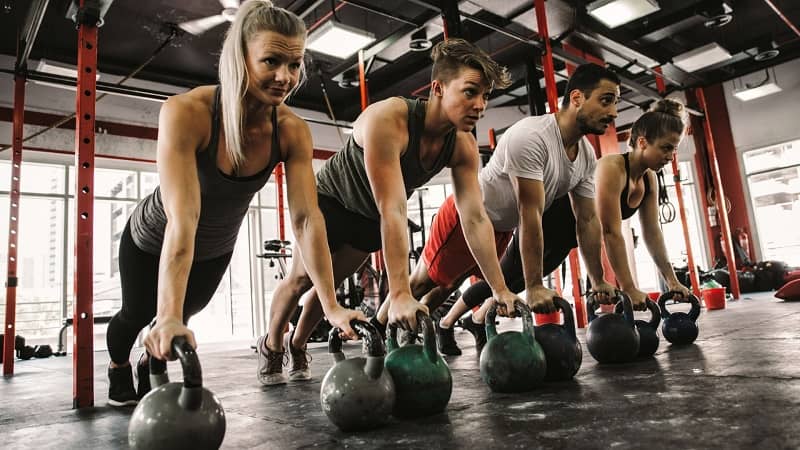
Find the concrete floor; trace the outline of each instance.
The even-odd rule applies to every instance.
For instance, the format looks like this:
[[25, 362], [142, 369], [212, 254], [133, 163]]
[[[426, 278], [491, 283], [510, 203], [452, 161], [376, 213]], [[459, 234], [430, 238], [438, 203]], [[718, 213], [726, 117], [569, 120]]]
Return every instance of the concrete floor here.
[[[472, 338], [464, 331], [455, 333], [465, 354], [448, 359], [454, 379], [454, 391], [446, 413], [430, 418], [407, 421], [393, 420], [388, 426], [374, 431], [350, 434], [339, 432], [327, 419], [319, 405], [320, 382], [332, 360], [320, 344], [311, 350], [314, 381], [265, 389], [255, 378], [256, 360], [247, 343], [200, 348], [206, 384], [221, 399], [228, 418], [223, 448], [566, 448], [795, 449], [800, 448], [800, 330], [800, 303], [785, 303], [763, 292], [729, 304], [726, 310], [704, 311], [699, 318], [700, 336], [693, 346], [674, 348], [663, 340], [654, 358], [623, 365], [599, 366], [584, 347], [583, 364], [574, 381], [550, 384], [527, 394], [493, 394], [480, 379]], [[127, 448], [127, 427], [132, 408], [116, 409], [105, 406], [107, 355], [96, 353], [96, 407], [80, 411], [72, 410], [71, 357], [16, 362], [16, 376], [0, 381], [0, 447], [7, 449], [28, 448]], [[345, 352], [352, 356], [361, 352], [359, 343], [345, 344]], [[519, 327], [519, 322], [502, 323], [501, 329]], [[180, 367], [169, 366], [174, 379]]]

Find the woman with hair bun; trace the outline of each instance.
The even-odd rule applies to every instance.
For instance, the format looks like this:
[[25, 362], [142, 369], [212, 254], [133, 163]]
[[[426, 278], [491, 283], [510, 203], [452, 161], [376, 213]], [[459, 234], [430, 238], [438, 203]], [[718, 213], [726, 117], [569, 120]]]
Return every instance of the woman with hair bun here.
[[642, 236], [649, 252], [664, 279], [669, 290], [678, 292], [685, 297], [689, 295], [688, 289], [679, 282], [670, 263], [659, 222], [658, 207], [658, 189], [655, 172], [670, 164], [682, 139], [685, 128], [685, 113], [683, 104], [674, 99], [662, 99], [652, 105], [651, 109], [636, 120], [631, 129], [628, 153], [603, 156], [598, 162], [595, 174], [596, 188], [596, 209], [600, 220], [605, 246], [609, 261], [622, 290], [630, 296], [635, 310], [645, 310], [647, 295], [638, 288], [632, 276], [621, 228], [622, 221], [631, 217], [638, 209], [642, 232]]

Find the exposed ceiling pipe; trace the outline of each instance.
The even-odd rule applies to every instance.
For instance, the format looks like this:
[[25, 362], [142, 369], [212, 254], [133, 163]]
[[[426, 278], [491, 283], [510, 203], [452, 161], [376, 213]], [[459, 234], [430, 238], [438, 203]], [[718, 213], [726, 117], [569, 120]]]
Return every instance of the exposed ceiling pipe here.
[[800, 38], [800, 31], [776, 5], [770, 0], [764, 0], [767, 5], [777, 14], [782, 21], [786, 23], [789, 28]]

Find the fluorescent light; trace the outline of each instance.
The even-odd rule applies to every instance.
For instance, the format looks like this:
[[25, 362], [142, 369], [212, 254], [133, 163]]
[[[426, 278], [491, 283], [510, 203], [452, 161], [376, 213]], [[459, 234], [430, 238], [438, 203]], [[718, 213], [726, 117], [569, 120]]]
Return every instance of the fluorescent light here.
[[773, 81], [769, 81], [769, 82], [756, 87], [733, 91], [733, 95], [741, 101], [747, 101], [779, 92], [783, 89]]
[[359, 29], [347, 26], [335, 21], [331, 20], [315, 30], [309, 36], [307, 42], [307, 48], [314, 51], [322, 53], [342, 59], [346, 59], [361, 49], [375, 41], [374, 34]]
[[725, 49], [714, 42], [681, 54], [674, 57], [672, 63], [686, 72], [691, 73], [706, 67], [731, 59], [730, 53]]
[[[40, 72], [76, 79], [77, 79], [77, 70], [74, 68], [59, 66], [54, 65], [49, 63], [46, 60], [42, 59], [38, 62], [36, 70]], [[96, 80], [100, 78], [99, 72], [96, 74]]]
[[660, 10], [659, 5], [653, 0], [599, 0], [587, 5], [587, 12], [592, 16], [610, 28], [614, 28]]

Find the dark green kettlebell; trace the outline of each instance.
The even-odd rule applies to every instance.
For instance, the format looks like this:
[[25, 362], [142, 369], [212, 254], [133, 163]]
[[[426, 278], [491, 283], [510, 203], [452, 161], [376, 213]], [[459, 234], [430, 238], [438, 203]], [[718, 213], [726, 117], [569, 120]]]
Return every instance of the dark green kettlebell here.
[[136, 449], [173, 449], [180, 448], [203, 449], [216, 449], [220, 447], [225, 434], [226, 424], [225, 414], [221, 404], [212, 392], [203, 387], [201, 366], [196, 353], [184, 336], [176, 336], [172, 342], [172, 350], [179, 360], [182, 366], [184, 378], [183, 382], [169, 382], [166, 370], [166, 362], [154, 358], [150, 358], [150, 381], [153, 389], [140, 400], [131, 418], [129, 425], [128, 438], [130, 447]]
[[494, 392], [509, 393], [530, 391], [541, 384], [546, 373], [546, 359], [542, 348], [536, 340], [532, 317], [530, 309], [526, 304], [517, 301], [514, 308], [523, 321], [523, 332], [509, 331], [498, 334], [495, 326], [496, 312], [496, 304], [491, 307], [485, 319], [487, 338], [487, 342], [480, 355], [480, 369], [481, 377]]
[[699, 301], [695, 296], [690, 294], [684, 301], [692, 304], [689, 313], [679, 312], [670, 313], [666, 307], [666, 301], [680, 294], [671, 290], [660, 297], [658, 302], [663, 320], [662, 329], [662, 333], [669, 342], [676, 345], [687, 345], [693, 343], [699, 335], [699, 328], [696, 322], [700, 314], [700, 305]]
[[396, 400], [393, 411], [394, 416], [405, 418], [429, 416], [444, 411], [449, 401], [452, 391], [452, 376], [447, 364], [437, 351], [436, 338], [433, 322], [428, 315], [420, 311], [417, 315], [417, 321], [422, 330], [423, 344], [410, 344], [400, 347], [397, 342], [397, 327], [390, 324], [387, 340], [387, 355], [385, 361], [385, 367], [390, 373], [395, 385], [396, 393]]
[[350, 325], [366, 342], [368, 353], [367, 358], [361, 357], [346, 359], [342, 351], [342, 342], [339, 336], [340, 331], [337, 327], [330, 331], [328, 343], [329, 353], [333, 354], [335, 364], [327, 372], [322, 382], [320, 393], [320, 399], [323, 410], [331, 422], [344, 431], [358, 431], [376, 428], [388, 422], [395, 403], [395, 386], [391, 376], [384, 368], [385, 349], [378, 332], [370, 323], [353, 320]]
[[587, 346], [591, 355], [600, 363], [618, 363], [629, 362], [635, 359], [639, 351], [640, 339], [639, 334], [635, 326], [631, 302], [627, 295], [620, 291], [616, 291], [617, 303], [621, 302], [623, 306], [623, 314], [610, 313], [599, 316], [594, 311], [599, 307], [599, 303], [593, 294], [589, 296], [587, 302], [587, 308], [589, 323], [586, 336]]
[[561, 310], [563, 317], [563, 324], [548, 323], [535, 327], [535, 338], [542, 348], [546, 357], [546, 369], [545, 381], [559, 381], [572, 379], [579, 369], [582, 362], [582, 347], [577, 338], [572, 310], [570, 304], [562, 298], [555, 297], [554, 302], [557, 309]]
[[[646, 305], [651, 314], [650, 321], [639, 320], [635, 320], [635, 325], [639, 334], [639, 350], [636, 356], [642, 358], [651, 356], [657, 351], [660, 341], [658, 334], [658, 328], [661, 320], [661, 316], [658, 305], [650, 299], [646, 299]], [[619, 314], [623, 312], [623, 307], [622, 303], [618, 303], [615, 307], [615, 313]]]

